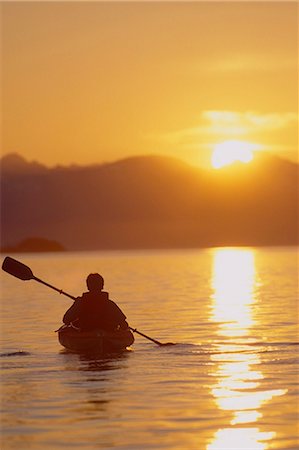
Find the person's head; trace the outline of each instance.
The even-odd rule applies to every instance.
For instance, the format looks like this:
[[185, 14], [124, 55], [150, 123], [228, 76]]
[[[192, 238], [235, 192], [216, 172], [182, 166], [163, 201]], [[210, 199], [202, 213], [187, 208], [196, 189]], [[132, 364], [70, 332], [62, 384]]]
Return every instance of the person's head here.
[[89, 291], [93, 292], [94, 291], [98, 291], [103, 289], [104, 285], [104, 280], [102, 276], [100, 274], [96, 273], [91, 273], [93, 274], [89, 274], [86, 280], [87, 287]]

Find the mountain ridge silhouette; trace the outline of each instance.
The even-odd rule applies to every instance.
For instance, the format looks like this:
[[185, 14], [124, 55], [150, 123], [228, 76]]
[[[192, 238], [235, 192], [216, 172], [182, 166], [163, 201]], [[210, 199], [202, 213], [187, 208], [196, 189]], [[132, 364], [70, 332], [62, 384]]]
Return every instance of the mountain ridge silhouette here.
[[246, 245], [298, 245], [298, 164], [273, 156], [259, 155], [249, 165], [237, 164], [233, 167], [209, 171], [192, 166], [178, 159], [159, 155], [129, 157], [115, 162], [92, 165], [48, 168], [37, 162], [29, 162], [17, 154], [4, 156], [1, 160], [2, 185], [1, 194], [1, 247], [11, 246], [31, 236], [39, 236], [60, 242], [68, 250], [147, 248], [169, 248]]

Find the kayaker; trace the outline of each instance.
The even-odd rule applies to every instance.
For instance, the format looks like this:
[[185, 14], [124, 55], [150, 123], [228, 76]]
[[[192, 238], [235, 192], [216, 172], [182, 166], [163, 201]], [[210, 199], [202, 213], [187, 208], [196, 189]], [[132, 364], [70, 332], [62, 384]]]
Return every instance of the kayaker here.
[[126, 321], [126, 317], [119, 307], [111, 300], [109, 298], [108, 292], [103, 291], [104, 285], [104, 279], [99, 273], [93, 273], [88, 275], [86, 281], [88, 292], [83, 293], [82, 297], [78, 297], [70, 308], [64, 313], [63, 321], [66, 325], [73, 324], [78, 327], [83, 331], [90, 331], [96, 329], [101, 329], [107, 331], [113, 331], [119, 329], [124, 329], [128, 328], [128, 324]]

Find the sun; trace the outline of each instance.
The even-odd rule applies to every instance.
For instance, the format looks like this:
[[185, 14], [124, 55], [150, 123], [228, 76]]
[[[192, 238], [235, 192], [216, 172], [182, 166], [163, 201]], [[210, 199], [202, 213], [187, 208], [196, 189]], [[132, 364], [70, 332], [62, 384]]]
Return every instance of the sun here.
[[212, 166], [216, 169], [218, 169], [236, 162], [249, 163], [253, 158], [253, 150], [257, 148], [256, 144], [248, 142], [242, 141], [234, 141], [225, 141], [216, 145], [215, 146], [213, 151], [211, 160]]

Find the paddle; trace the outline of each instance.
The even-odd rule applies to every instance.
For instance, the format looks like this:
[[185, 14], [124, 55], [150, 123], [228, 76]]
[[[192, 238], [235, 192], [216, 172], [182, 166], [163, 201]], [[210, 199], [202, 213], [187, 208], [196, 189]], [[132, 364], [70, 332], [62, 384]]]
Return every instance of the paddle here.
[[[2, 267], [3, 270], [13, 276], [24, 281], [29, 280], [34, 280], [45, 285], [46, 286], [72, 299], [72, 300], [76, 300], [76, 298], [60, 289], [59, 289], [40, 279], [35, 276], [30, 268], [22, 263], [12, 258], [7, 256], [4, 260]], [[130, 330], [142, 336], [160, 346], [164, 346], [175, 345], [174, 343], [162, 343], [140, 332], [136, 329], [129, 327]]]

